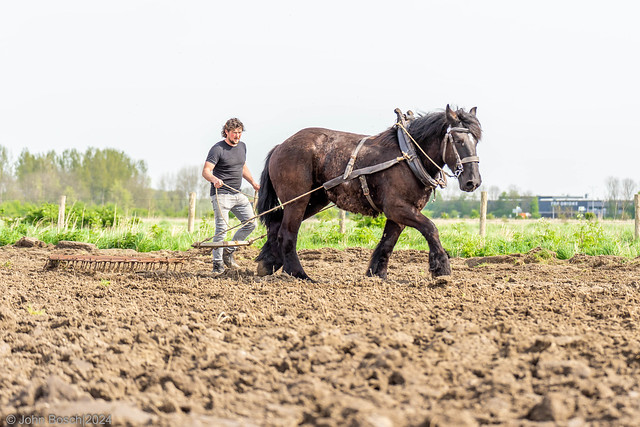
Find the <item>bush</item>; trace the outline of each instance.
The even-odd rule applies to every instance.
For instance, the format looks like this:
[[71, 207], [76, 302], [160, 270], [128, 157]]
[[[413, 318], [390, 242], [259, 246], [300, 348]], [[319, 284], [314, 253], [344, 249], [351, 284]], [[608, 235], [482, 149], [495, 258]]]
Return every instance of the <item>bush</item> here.
[[24, 221], [29, 224], [33, 225], [38, 224], [47, 225], [56, 224], [58, 217], [58, 206], [49, 203], [45, 203], [40, 206], [31, 208], [27, 211], [24, 217]]
[[386, 221], [386, 217], [383, 213], [375, 217], [371, 217], [358, 214], [354, 216], [355, 223], [357, 228], [384, 228]]

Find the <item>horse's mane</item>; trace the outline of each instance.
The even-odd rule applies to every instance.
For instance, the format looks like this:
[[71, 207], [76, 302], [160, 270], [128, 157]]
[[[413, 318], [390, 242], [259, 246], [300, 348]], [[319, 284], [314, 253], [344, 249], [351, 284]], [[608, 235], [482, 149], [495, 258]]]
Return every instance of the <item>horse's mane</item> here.
[[[413, 138], [417, 141], [426, 141], [436, 137], [438, 140], [444, 136], [449, 125], [444, 111], [424, 114], [417, 117], [408, 124], [407, 129]], [[477, 141], [481, 140], [482, 131], [478, 120], [474, 115], [459, 108], [456, 112], [459, 122], [454, 125], [468, 128]], [[397, 145], [396, 133], [396, 129], [393, 126], [382, 133], [381, 143], [391, 142]]]

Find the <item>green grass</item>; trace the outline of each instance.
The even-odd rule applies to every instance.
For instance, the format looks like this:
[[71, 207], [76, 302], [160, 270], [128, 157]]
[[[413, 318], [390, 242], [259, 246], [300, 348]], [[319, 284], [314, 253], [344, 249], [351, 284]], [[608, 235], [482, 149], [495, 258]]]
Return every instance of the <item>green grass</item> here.
[[[614, 255], [628, 257], [640, 256], [640, 241], [634, 241], [634, 221], [623, 221], [499, 220], [488, 221], [486, 239], [479, 237], [479, 220], [451, 220], [435, 219], [444, 248], [454, 257], [468, 257], [525, 253], [538, 247], [555, 252], [560, 259], [567, 259], [576, 254], [599, 255]], [[101, 249], [112, 248], [133, 249], [140, 252], [163, 250], [182, 251], [189, 249], [194, 242], [204, 240], [214, 234], [214, 225], [211, 219], [197, 220], [194, 233], [187, 233], [187, 220], [171, 220], [153, 219], [116, 227], [94, 228], [76, 228], [60, 231], [54, 226], [32, 225], [15, 222], [0, 225], [0, 245], [12, 244], [24, 236], [34, 237], [53, 245], [62, 239], [92, 243]], [[338, 218], [327, 215], [319, 219], [312, 219], [303, 223], [298, 238], [298, 249], [314, 249], [328, 247], [339, 249], [350, 247], [374, 248], [382, 237], [384, 217], [372, 218], [352, 216], [347, 220], [345, 234], [341, 233]], [[414, 229], [406, 228], [399, 239], [395, 249], [409, 249], [428, 250], [428, 246], [422, 235]], [[251, 237], [258, 237], [266, 232], [261, 224]], [[254, 247], [260, 248], [266, 239], [255, 241]], [[231, 239], [234, 230], [227, 234]]]
[[[561, 221], [535, 220], [490, 221], [487, 225], [487, 232], [485, 240], [479, 236], [479, 220], [435, 220], [443, 246], [453, 257], [469, 257], [525, 253], [538, 247], [555, 252], [560, 259], [567, 259], [576, 254], [599, 255], [614, 255], [628, 257], [636, 257], [640, 255], [640, 241], [634, 241], [634, 225], [632, 221], [622, 222]], [[354, 222], [349, 222], [345, 234], [341, 234], [337, 223], [328, 221], [303, 224], [298, 241], [298, 249], [311, 249], [323, 247], [332, 247], [340, 249], [354, 246], [372, 248], [376, 246], [382, 235], [382, 227], [363, 227]], [[428, 246], [422, 235], [416, 229], [406, 228], [401, 235], [395, 249], [409, 249], [428, 250]]]

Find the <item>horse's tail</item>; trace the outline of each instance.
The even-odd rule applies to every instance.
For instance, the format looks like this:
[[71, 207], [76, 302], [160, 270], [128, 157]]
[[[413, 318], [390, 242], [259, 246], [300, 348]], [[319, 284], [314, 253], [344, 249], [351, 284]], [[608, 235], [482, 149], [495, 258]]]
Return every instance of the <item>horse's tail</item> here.
[[260, 182], [260, 189], [258, 193], [257, 212], [260, 216], [261, 222], [269, 229], [271, 224], [275, 222], [281, 222], [283, 215], [282, 209], [277, 209], [270, 211], [280, 204], [271, 180], [269, 172], [269, 161], [275, 149], [274, 147], [268, 154], [265, 161], [265, 166], [262, 172]]

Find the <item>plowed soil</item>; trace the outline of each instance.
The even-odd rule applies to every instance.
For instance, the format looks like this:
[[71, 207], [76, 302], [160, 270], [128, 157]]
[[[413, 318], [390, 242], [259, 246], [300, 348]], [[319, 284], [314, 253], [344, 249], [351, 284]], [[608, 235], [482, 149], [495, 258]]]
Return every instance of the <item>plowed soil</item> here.
[[[210, 254], [203, 252], [137, 254], [133, 252], [8, 246], [0, 248], [0, 424], [60, 425], [62, 418], [95, 414], [93, 425], [107, 419], [115, 425], [206, 426], [291, 426], [295, 425], [356, 426], [591, 425], [638, 425], [640, 421], [640, 359], [639, 308], [640, 259], [578, 256], [563, 262], [544, 252], [490, 258], [452, 259], [452, 276], [434, 280], [428, 273], [427, 251], [396, 251], [391, 258], [387, 281], [364, 276], [371, 250], [301, 250], [301, 262], [315, 283], [303, 282], [281, 274], [261, 278], [255, 275], [255, 248], [243, 248], [237, 257], [242, 269], [212, 276]], [[185, 264], [180, 272], [148, 271], [109, 272], [67, 267], [44, 269], [50, 255], [59, 253], [167, 257], [185, 257]]]

